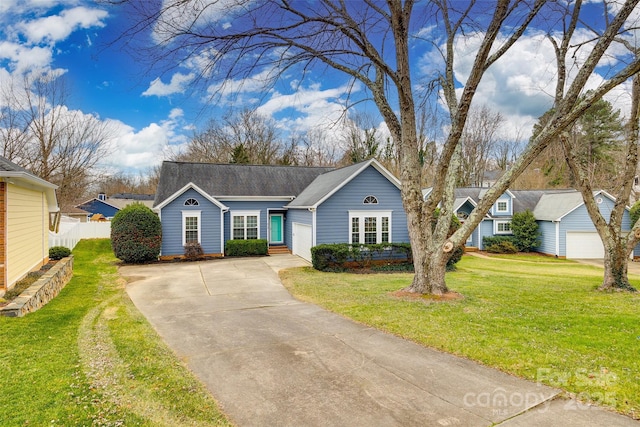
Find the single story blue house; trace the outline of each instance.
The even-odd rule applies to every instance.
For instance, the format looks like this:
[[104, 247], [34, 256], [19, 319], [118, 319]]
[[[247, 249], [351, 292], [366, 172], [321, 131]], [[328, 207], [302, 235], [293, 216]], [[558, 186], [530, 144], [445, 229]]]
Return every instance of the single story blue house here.
[[184, 245], [189, 242], [200, 242], [205, 254], [223, 257], [226, 241], [233, 239], [266, 239], [271, 247], [283, 247], [307, 260], [311, 259], [310, 247], [323, 243], [376, 243], [409, 241], [406, 219], [400, 195], [400, 182], [374, 158], [343, 168], [197, 163], [163, 161], [153, 208], [161, 219], [163, 235], [161, 257], [168, 258], [184, 255]]
[[[512, 234], [510, 225], [513, 214], [518, 212], [531, 211], [539, 224], [540, 244], [537, 248], [538, 252], [563, 258], [576, 259], [600, 259], [604, 257], [604, 250], [602, 242], [587, 212], [581, 193], [573, 189], [561, 189], [559, 190], [508, 190], [500, 196], [467, 241], [466, 248], [476, 248], [483, 250], [483, 238], [488, 236], [507, 235]], [[458, 218], [463, 222], [488, 190], [487, 188], [458, 188], [455, 192], [454, 211]], [[608, 219], [615, 203], [615, 198], [604, 191], [596, 191], [595, 196], [603, 216]], [[631, 223], [628, 207], [623, 216], [623, 230], [631, 230]], [[636, 247], [633, 256], [640, 256], [640, 247]], [[425, 199], [430, 192], [429, 188], [423, 191]]]

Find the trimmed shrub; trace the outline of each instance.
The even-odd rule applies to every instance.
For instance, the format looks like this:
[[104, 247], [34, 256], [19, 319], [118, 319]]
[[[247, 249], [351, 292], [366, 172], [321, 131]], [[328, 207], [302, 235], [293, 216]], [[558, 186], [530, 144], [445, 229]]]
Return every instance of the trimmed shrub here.
[[540, 234], [538, 230], [538, 225], [532, 212], [528, 210], [514, 214], [511, 222], [511, 228], [515, 241], [515, 245], [519, 251], [525, 252], [529, 252], [539, 245], [539, 240]]
[[507, 240], [492, 244], [486, 247], [486, 250], [491, 253], [514, 254], [518, 252], [518, 248], [511, 242]]
[[150, 208], [138, 203], [134, 203], [120, 210], [114, 217], [111, 224], [111, 242], [112, 248], [116, 257], [121, 260], [128, 263], [141, 263], [156, 260], [160, 253], [162, 237], [162, 230], [160, 221], [158, 217]]
[[514, 236], [510, 235], [506, 235], [504, 236], [487, 236], [483, 237], [483, 246], [485, 249], [491, 246], [505, 242], [509, 242], [517, 248], [516, 244], [516, 240]]
[[411, 246], [407, 243], [396, 243], [374, 244], [367, 245], [363, 244], [357, 244], [340, 243], [336, 244], [321, 244], [311, 248], [312, 264], [315, 269], [322, 271], [337, 271], [344, 270], [355, 265], [359, 268], [369, 268], [375, 263], [402, 263], [412, 265], [412, 261]]
[[203, 248], [199, 242], [189, 242], [184, 245], [184, 256], [186, 260], [192, 261], [197, 260], [203, 258], [204, 254]]
[[349, 244], [321, 244], [311, 248], [312, 266], [319, 271], [326, 271], [334, 269], [337, 267], [342, 267], [343, 265], [349, 258], [350, 251]]
[[243, 240], [237, 239], [239, 240], [230, 240], [226, 242], [225, 249], [225, 256], [243, 256], [268, 255], [268, 243], [266, 239], [257, 239]]
[[54, 260], [59, 260], [63, 258], [67, 257], [71, 255], [71, 251], [69, 248], [62, 246], [55, 246], [50, 248], [49, 249], [49, 259]]

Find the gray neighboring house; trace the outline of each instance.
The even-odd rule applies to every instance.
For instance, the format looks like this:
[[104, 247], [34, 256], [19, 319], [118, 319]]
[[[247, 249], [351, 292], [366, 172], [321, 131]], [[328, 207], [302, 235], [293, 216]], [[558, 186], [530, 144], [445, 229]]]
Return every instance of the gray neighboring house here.
[[177, 162], [163, 162], [154, 207], [161, 220], [163, 232], [161, 257], [176, 257], [184, 255], [184, 246], [188, 241], [201, 243], [205, 254], [223, 256], [226, 241], [234, 239], [266, 239], [271, 247], [284, 248], [310, 261], [310, 248], [321, 243], [355, 243], [408, 242], [406, 218], [401, 202], [399, 181], [376, 160], [372, 159], [343, 168], [195, 163]]

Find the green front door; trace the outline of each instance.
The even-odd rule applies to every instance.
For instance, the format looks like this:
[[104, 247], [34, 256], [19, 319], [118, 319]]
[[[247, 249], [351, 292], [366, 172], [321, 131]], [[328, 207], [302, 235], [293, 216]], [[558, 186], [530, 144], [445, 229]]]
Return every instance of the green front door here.
[[274, 243], [276, 244], [283, 243], [283, 214], [271, 214], [270, 217], [270, 236], [269, 243]]

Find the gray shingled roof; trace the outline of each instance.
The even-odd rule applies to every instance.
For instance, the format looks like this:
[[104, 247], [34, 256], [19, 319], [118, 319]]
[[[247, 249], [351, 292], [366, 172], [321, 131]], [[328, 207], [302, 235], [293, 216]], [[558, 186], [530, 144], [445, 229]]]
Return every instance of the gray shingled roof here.
[[541, 220], [553, 221], [558, 219], [565, 215], [583, 203], [583, 199], [580, 192], [574, 190], [563, 192], [545, 194], [541, 197], [536, 207], [533, 212], [536, 219]]
[[[559, 189], [557, 190], [510, 190], [515, 197], [514, 202], [514, 212], [523, 212], [527, 210], [534, 212], [538, 206], [543, 196], [553, 195], [562, 198], [563, 196], [574, 197], [572, 196], [567, 196], [578, 192], [573, 189]], [[544, 213], [547, 207], [543, 207], [540, 213]], [[543, 219], [537, 217], [537, 219]]]
[[191, 182], [211, 196], [217, 198], [226, 196], [235, 197], [239, 196], [252, 197], [294, 197], [301, 193], [316, 177], [327, 172], [334, 168], [322, 167], [282, 166], [197, 163], [164, 161], [162, 165], [160, 178], [154, 202], [155, 207]]
[[320, 175], [299, 194], [296, 199], [291, 202], [287, 206], [291, 208], [300, 207], [309, 207], [314, 206], [330, 193], [350, 178], [369, 161], [359, 163], [355, 164], [328, 172]]
[[35, 175], [31, 174], [29, 171], [10, 161], [4, 157], [0, 156], [0, 171], [13, 172], [22, 172], [26, 173], [35, 177]]
[[118, 193], [110, 196], [108, 197], [111, 199], [120, 199], [137, 200], [141, 201], [146, 200], [153, 201], [156, 195], [152, 194], [148, 194], [128, 193]]

